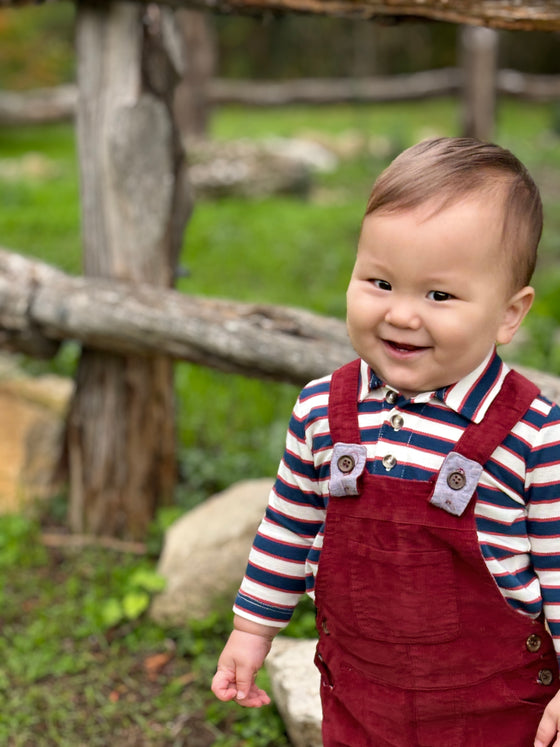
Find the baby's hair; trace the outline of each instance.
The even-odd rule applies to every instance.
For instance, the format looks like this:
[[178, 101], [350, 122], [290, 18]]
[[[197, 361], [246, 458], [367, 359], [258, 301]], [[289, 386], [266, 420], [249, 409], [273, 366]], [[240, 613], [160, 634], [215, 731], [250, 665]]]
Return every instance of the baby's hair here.
[[434, 214], [476, 193], [484, 197], [496, 200], [497, 221], [503, 215], [502, 238], [504, 254], [511, 272], [514, 289], [519, 289], [529, 283], [535, 268], [538, 244], [542, 233], [543, 217], [542, 203], [538, 188], [524, 165], [508, 150], [494, 144], [486, 143], [473, 138], [442, 138], [428, 139], [405, 150], [383, 171], [374, 184], [367, 206], [365, 216], [377, 212], [386, 214], [411, 209], [435, 200]]

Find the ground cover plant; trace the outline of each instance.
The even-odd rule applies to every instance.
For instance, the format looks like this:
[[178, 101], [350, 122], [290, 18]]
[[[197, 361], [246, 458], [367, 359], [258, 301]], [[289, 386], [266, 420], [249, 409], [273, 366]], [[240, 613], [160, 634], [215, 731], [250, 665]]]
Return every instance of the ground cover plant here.
[[[241, 478], [273, 475], [280, 457], [287, 420], [297, 392], [295, 387], [224, 375], [184, 363], [176, 365], [179, 445], [182, 473], [175, 506], [157, 517], [145, 556], [93, 548], [46, 547], [40, 533], [64, 521], [64, 495], [32, 516], [0, 517], [0, 657], [0, 693], [5, 706], [0, 714], [0, 745], [138, 745], [208, 747], [287, 745], [281, 722], [272, 707], [256, 713], [216, 702], [208, 692], [209, 681], [230, 622], [230, 600], [225, 600], [208, 619], [180, 629], [164, 629], [150, 621], [145, 609], [159, 582], [155, 570], [162, 532], [169, 521], [212, 493]], [[321, 108], [293, 107], [271, 111], [229, 108], [217, 112], [212, 123], [213, 138], [312, 136], [348, 154], [333, 173], [318, 175], [307, 199], [284, 197], [249, 200], [230, 198], [198, 204], [186, 233], [181, 263], [188, 271], [178, 288], [185, 292], [307, 307], [317, 312], [344, 318], [345, 291], [364, 205], [372, 180], [394, 154], [411, 143], [430, 134], [457, 134], [459, 115], [456, 103], [447, 99], [423, 103]], [[48, 261], [71, 273], [80, 273], [79, 193], [72, 126], [0, 129], [0, 245]], [[560, 374], [560, 356], [554, 339], [560, 320], [560, 245], [560, 152], [555, 107], [506, 101], [500, 105], [496, 139], [524, 159], [542, 188], [547, 216], [540, 267], [536, 279], [539, 300], [512, 354], [526, 364]], [[50, 364], [20, 359], [30, 371], [54, 370], [71, 376], [79, 350], [68, 343]], [[304, 604], [290, 632], [312, 634], [313, 616]]]
[[[0, 744], [12, 747], [142, 746], [228, 747], [240, 744], [284, 744], [283, 725], [272, 707], [260, 727], [248, 713], [238, 718], [234, 708], [211, 704], [206, 689], [229, 621], [225, 608], [207, 620], [178, 630], [165, 629], [149, 621], [145, 614], [145, 597], [160, 587], [161, 580], [154, 571], [154, 558], [94, 548], [47, 548], [42, 545], [39, 523], [26, 517], [0, 517], [0, 571], [3, 577], [0, 612], [0, 696], [3, 706], [0, 716]], [[250, 740], [255, 731], [259, 737]]]

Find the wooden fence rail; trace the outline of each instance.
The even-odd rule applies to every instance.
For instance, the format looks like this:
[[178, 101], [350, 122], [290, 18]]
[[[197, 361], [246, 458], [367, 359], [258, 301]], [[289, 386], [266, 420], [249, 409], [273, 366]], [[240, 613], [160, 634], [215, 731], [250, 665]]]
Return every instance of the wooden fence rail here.
[[144, 284], [132, 284], [98, 278], [70, 276], [48, 265], [5, 250], [0, 250], [0, 346], [39, 357], [54, 356], [61, 341], [73, 338], [89, 348], [126, 355], [166, 355], [221, 370], [260, 378], [285, 381], [300, 385], [331, 370], [355, 356], [348, 340], [344, 322], [301, 310], [278, 306], [250, 304], [189, 295]]
[[[235, 104], [272, 107], [293, 104], [325, 105], [344, 102], [365, 103], [425, 99], [460, 93], [463, 85], [463, 74], [459, 68], [444, 68], [400, 75], [354, 78], [301, 79], [290, 81], [257, 81], [214, 79], [209, 83], [207, 95], [209, 105]], [[7, 125], [34, 124], [69, 120], [74, 117], [78, 93], [76, 86], [70, 84], [51, 88], [20, 92], [0, 91], [0, 124]], [[560, 99], [560, 76], [528, 74], [504, 68], [496, 73], [496, 93], [538, 102]]]
[[[0, 249], [0, 348], [44, 357], [54, 355], [63, 340], [73, 339], [91, 348], [126, 355], [168, 355], [176, 359], [204, 365], [226, 372], [302, 385], [315, 378], [322, 376], [355, 357], [347, 336], [344, 322], [304, 310], [274, 305], [251, 304], [186, 295], [175, 291], [102, 279], [70, 276], [49, 265]], [[556, 400], [560, 399], [560, 379], [551, 375], [515, 366], [538, 384], [546, 395]]]
[[[418, 17], [455, 23], [481, 25], [498, 28], [528, 30], [560, 30], [560, 0], [463, 0], [175, 0], [160, 0], [160, 4], [176, 8], [193, 8], [223, 13], [262, 14], [268, 12], [312, 13], [318, 15], [329, 15], [341, 18], [373, 19], [380, 18]], [[0, 8], [30, 5], [44, 0], [0, 0]], [[95, 0], [98, 7], [108, 6], [112, 0]], [[137, 0], [145, 5], [153, 0]]]

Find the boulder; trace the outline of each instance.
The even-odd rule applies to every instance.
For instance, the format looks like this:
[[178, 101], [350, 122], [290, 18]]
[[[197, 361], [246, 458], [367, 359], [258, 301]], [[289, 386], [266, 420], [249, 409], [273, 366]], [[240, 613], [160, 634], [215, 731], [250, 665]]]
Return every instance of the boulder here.
[[508, 362], [509, 365], [525, 376], [538, 386], [544, 396], [557, 403], [560, 403], [560, 377], [555, 375], [519, 365], [515, 363]]
[[70, 379], [52, 375], [33, 377], [27, 375], [18, 368], [15, 360], [9, 356], [0, 357], [0, 513], [19, 511], [22, 506], [34, 500], [51, 497], [59, 488], [57, 481], [57, 470], [63, 446], [65, 416], [72, 392], [73, 385]]
[[151, 608], [151, 614], [155, 620], [167, 624], [183, 624], [186, 620], [204, 617], [212, 611], [214, 601], [227, 595], [233, 595], [241, 582], [254, 536], [265, 510], [273, 482], [271, 478], [238, 482], [221, 493], [214, 496], [187, 513], [173, 524], [166, 533], [163, 550], [159, 562], [158, 571], [167, 581], [166, 590], [154, 598]]
[[310, 191], [313, 173], [333, 170], [337, 161], [336, 156], [318, 143], [309, 140], [276, 138], [258, 142], [246, 138], [227, 142], [203, 140], [190, 140], [187, 145], [189, 156], [189, 179], [197, 199], [214, 199], [231, 195], [247, 198], [257, 198], [277, 194], [307, 196]]
[[284, 722], [291, 744], [295, 747], [322, 747], [321, 728], [322, 713], [319, 690], [320, 682], [320, 675], [314, 664], [316, 641], [296, 639], [278, 636], [275, 640], [266, 661], [266, 667], [270, 677], [274, 702]]

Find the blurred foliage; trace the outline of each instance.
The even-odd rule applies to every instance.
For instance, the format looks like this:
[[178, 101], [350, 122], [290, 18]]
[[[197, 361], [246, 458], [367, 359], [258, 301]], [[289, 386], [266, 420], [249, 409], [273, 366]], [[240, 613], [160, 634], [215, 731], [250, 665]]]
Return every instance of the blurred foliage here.
[[[414, 19], [377, 19], [373, 22], [308, 15], [278, 15], [266, 13], [252, 17], [207, 13], [217, 56], [216, 74], [223, 77], [273, 79], [328, 76], [335, 77], [397, 74], [458, 64], [457, 37], [458, 26], [454, 24]], [[39, 6], [0, 10], [0, 88], [18, 90], [70, 81], [75, 73], [73, 41], [74, 5], [68, 1]], [[499, 31], [500, 66], [535, 73], [560, 73], [559, 34], [554, 32]]]
[[420, 69], [456, 65], [456, 43], [457, 27], [452, 24], [429, 22], [405, 22], [392, 24], [314, 16], [284, 15], [280, 16], [257, 18], [218, 16], [213, 20], [218, 54], [218, 74], [227, 77], [255, 78], [338, 77], [411, 72]]
[[0, 88], [18, 90], [50, 86], [71, 81], [74, 77], [74, 61], [73, 32], [74, 6], [69, 2], [60, 2], [41, 7], [10, 8], [0, 10]]
[[[378, 18], [372, 22], [356, 19], [344, 19], [315, 16], [284, 15], [280, 16], [265, 15], [261, 18], [234, 16], [215, 16], [212, 21], [215, 32], [219, 75], [226, 77], [253, 78], [342, 77], [409, 73], [420, 70], [460, 65], [457, 43], [459, 26], [449, 23], [403, 18], [392, 22]], [[558, 50], [560, 36], [559, 32], [528, 32], [499, 30], [499, 66], [534, 73], [560, 73], [560, 57]]]

